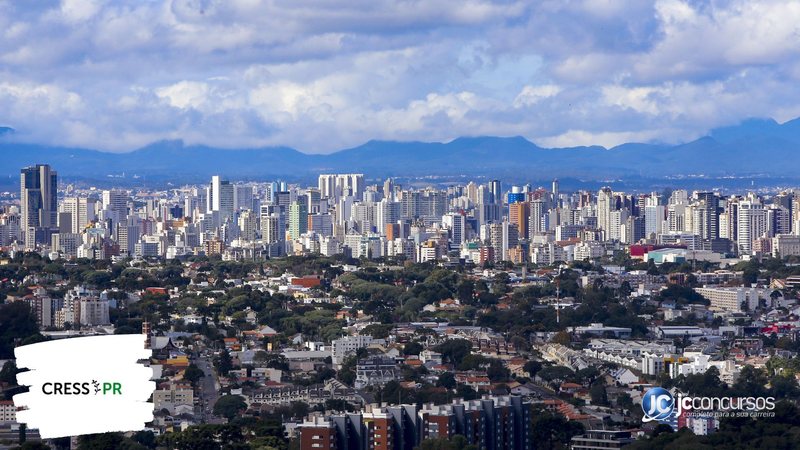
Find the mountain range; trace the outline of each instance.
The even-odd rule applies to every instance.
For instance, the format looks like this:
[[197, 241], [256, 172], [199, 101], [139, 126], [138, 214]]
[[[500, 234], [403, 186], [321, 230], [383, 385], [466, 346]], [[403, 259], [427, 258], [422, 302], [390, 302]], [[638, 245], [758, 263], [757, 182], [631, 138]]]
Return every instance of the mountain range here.
[[712, 130], [707, 136], [679, 145], [628, 143], [611, 148], [596, 146], [561, 148], [542, 148], [522, 137], [462, 137], [446, 143], [420, 142], [370, 141], [362, 145], [328, 154], [307, 154], [288, 147], [274, 147], [247, 149], [222, 149], [199, 145], [186, 145], [181, 141], [161, 141], [127, 153], [112, 153], [89, 149], [17, 143], [12, 128], [0, 127], [0, 178], [15, 179], [21, 167], [37, 163], [47, 163], [54, 167], [62, 177], [91, 180], [103, 180], [112, 177], [143, 177], [153, 180], [201, 181], [216, 173], [234, 179], [264, 179], [278, 177], [285, 179], [309, 178], [325, 172], [362, 172], [371, 177], [456, 176], [475, 176], [547, 179], [555, 176], [600, 180], [634, 176], [648, 178], [698, 176], [718, 177], [748, 175], [795, 177], [800, 171], [800, 118], [781, 124], [771, 119], [749, 119], [735, 126]]

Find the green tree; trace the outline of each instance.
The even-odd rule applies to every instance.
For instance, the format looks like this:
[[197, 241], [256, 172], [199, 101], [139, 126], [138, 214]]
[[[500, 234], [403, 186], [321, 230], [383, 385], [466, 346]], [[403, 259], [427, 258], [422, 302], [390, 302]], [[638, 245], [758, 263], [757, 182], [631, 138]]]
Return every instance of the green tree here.
[[444, 387], [448, 389], [452, 389], [456, 387], [457, 383], [454, 374], [451, 372], [444, 372], [438, 377], [437, 382], [437, 386]]
[[230, 420], [237, 416], [240, 412], [245, 410], [247, 406], [243, 398], [238, 395], [222, 395], [216, 402], [213, 407], [213, 412], [215, 415], [222, 416]]
[[419, 355], [422, 350], [424, 349], [422, 345], [418, 342], [410, 342], [406, 344], [403, 348], [403, 353], [406, 355]]
[[749, 365], [745, 365], [741, 370], [732, 388], [744, 396], [763, 396], [767, 395], [767, 391], [766, 386], [769, 380], [768, 379], [765, 370], [755, 368]]
[[557, 415], [544, 411], [533, 414], [532, 424], [533, 440], [536, 444], [536, 449], [550, 449], [567, 448], [573, 436], [583, 433], [584, 427], [578, 422], [574, 421], [570, 421], [560, 415]]
[[215, 360], [214, 362], [218, 372], [223, 375], [227, 376], [229, 372], [233, 367], [232, 360], [227, 350], [223, 350], [220, 354]]
[[14, 360], [10, 360], [5, 362], [0, 372], [0, 382], [8, 383], [9, 385], [16, 386], [16, 374], [21, 371], [18, 369]]
[[477, 450], [476, 446], [468, 444], [467, 438], [462, 435], [455, 435], [450, 438], [445, 438], [427, 439], [423, 440], [417, 448], [419, 450], [470, 450], [472, 449]]
[[544, 367], [540, 361], [531, 360], [527, 361], [523, 367], [523, 370], [528, 373], [529, 377], [533, 377], [537, 375], [537, 373]]
[[569, 346], [570, 342], [571, 342], [571, 338], [570, 334], [565, 331], [560, 331], [554, 335], [551, 339], [552, 344], [553, 343], [557, 343], [562, 345]]
[[41, 442], [35, 441], [26, 441], [19, 446], [10, 448], [13, 450], [50, 450], [51, 447]]
[[15, 341], [19, 341], [36, 336], [40, 336], [36, 319], [27, 303], [23, 302], [11, 302], [13, 303], [0, 304], [0, 359], [14, 359], [13, 349]]
[[200, 381], [205, 375], [203, 371], [196, 365], [193, 363], [186, 368], [184, 372], [183, 379], [190, 382], [192, 386], [196, 386], [198, 381]]
[[83, 435], [78, 437], [78, 446], [79, 450], [101, 450], [116, 449], [122, 444], [123, 436], [121, 433], [103, 433], [101, 434], [97, 434]]
[[608, 406], [609, 404], [606, 388], [604, 384], [599, 380], [590, 385], [590, 391], [591, 401], [593, 405]]
[[439, 345], [435, 348], [436, 351], [442, 354], [443, 359], [457, 366], [460, 365], [464, 358], [471, 353], [472, 345], [470, 341], [463, 339], [450, 339]]

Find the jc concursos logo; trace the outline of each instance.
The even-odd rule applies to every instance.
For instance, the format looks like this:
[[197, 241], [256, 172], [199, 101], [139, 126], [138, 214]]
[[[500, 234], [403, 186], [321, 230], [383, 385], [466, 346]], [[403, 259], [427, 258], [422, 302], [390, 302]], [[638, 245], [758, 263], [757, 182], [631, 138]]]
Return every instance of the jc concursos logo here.
[[675, 406], [675, 400], [671, 393], [665, 389], [660, 387], [655, 387], [647, 391], [642, 398], [642, 408], [644, 413], [643, 422], [648, 422], [656, 420], [664, 420], [669, 418], [673, 413]]

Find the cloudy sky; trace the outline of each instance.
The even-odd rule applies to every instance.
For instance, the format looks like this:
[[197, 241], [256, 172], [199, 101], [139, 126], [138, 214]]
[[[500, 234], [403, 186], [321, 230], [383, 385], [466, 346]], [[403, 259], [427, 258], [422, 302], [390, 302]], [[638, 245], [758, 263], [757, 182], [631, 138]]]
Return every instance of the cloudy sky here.
[[285, 144], [307, 152], [328, 152], [374, 139], [444, 141], [467, 135], [521, 135], [543, 146], [597, 144], [609, 146], [628, 141], [683, 142], [702, 135], [714, 126], [734, 124], [747, 117], [772, 117], [781, 122], [800, 115], [800, 3], [787, 1], [573, 0], [499, 1], [477, 0], [141, 0], [102, 2], [96, 0], [28, 1], [0, 0], [0, 124], [16, 128], [14, 140], [125, 151], [165, 138], [231, 148]]

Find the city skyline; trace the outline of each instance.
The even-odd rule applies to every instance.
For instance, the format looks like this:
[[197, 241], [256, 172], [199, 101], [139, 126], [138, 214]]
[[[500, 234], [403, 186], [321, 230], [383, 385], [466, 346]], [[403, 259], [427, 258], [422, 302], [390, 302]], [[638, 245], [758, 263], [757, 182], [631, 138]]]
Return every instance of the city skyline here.
[[800, 0], [6, 0], [0, 4], [0, 450], [475, 450], [739, 448], [786, 449], [800, 446], [800, 57]]
[[[686, 409], [652, 408], [653, 397], [697, 393], [692, 380], [703, 379], [709, 395], [760, 395], [762, 406], [747, 422], [788, 417], [774, 408], [797, 399], [797, 378], [769, 368], [797, 362], [800, 307], [796, 291], [800, 283], [800, 189], [770, 194], [679, 189], [638, 194], [615, 189], [571, 190], [554, 178], [545, 188], [488, 178], [446, 186], [411, 186], [391, 177], [378, 182], [361, 172], [320, 173], [313, 185], [279, 181], [241, 182], [215, 174], [199, 184], [163, 189], [88, 188], [57, 182], [61, 167], [39, 164], [19, 169], [19, 199], [0, 198], [1, 317], [27, 314], [20, 335], [55, 339], [86, 335], [143, 334], [154, 364], [164, 367], [152, 397], [155, 417], [143, 427], [165, 448], [194, 448], [168, 443], [187, 436], [172, 426], [177, 419], [187, 427], [240, 426], [236, 416], [268, 417], [287, 431], [274, 441], [303, 449], [334, 448], [411, 450], [432, 441], [508, 450], [535, 448], [537, 429], [570, 431], [556, 439], [575, 448], [611, 441], [620, 447], [645, 443], [660, 433], [654, 421], [702, 441], [726, 435], [725, 416], [693, 416]], [[0, 430], [15, 427], [14, 404], [0, 403]], [[13, 335], [0, 335], [1, 357], [20, 344]], [[607, 414], [619, 415], [615, 424], [606, 420]], [[23, 430], [36, 440], [37, 430]]]
[[603, 256], [605, 242], [633, 253], [634, 246], [656, 244], [668, 249], [675, 245], [685, 250], [680, 255], [670, 254], [663, 257], [720, 262], [729, 257], [769, 254], [784, 257], [794, 255], [800, 232], [800, 199], [792, 188], [770, 196], [751, 191], [727, 194], [713, 191], [679, 189], [644, 193], [618, 191], [606, 186], [596, 191], [562, 189], [558, 178], [548, 188], [525, 185], [505, 185], [498, 179], [445, 186], [403, 186], [390, 177], [382, 183], [368, 184], [364, 173], [319, 174], [317, 185], [310, 186], [282, 181], [235, 182], [218, 175], [211, 176], [210, 183], [138, 192], [115, 188], [100, 190], [65, 185], [59, 190], [58, 173], [45, 163], [20, 169], [20, 201], [7, 200], [0, 221], [0, 244], [45, 252], [51, 248], [53, 258], [187, 257], [197, 254], [222, 254], [233, 250], [229, 257], [267, 258], [295, 254], [347, 255], [358, 258], [401, 257], [421, 262], [451, 260], [458, 254], [458, 261], [552, 264], [562, 260], [569, 262]]
[[233, 148], [285, 145], [315, 154], [358, 145], [371, 139], [442, 141], [477, 135], [523, 136], [542, 146], [602, 145], [608, 147], [625, 142], [688, 142], [716, 127], [734, 125], [749, 117], [773, 117], [781, 123], [798, 116], [797, 37], [792, 25], [800, 12], [792, 2], [686, 2], [675, 0], [644, 2], [487, 2], [350, 3], [337, 7], [305, 3], [184, 1], [99, 3], [67, 1], [30, 4], [9, 2], [2, 4], [4, 37], [0, 46], [0, 67], [4, 75], [0, 98], [10, 106], [0, 113], [0, 124], [17, 130], [3, 140], [119, 151], [134, 149], [164, 139], [183, 139], [188, 143]]

